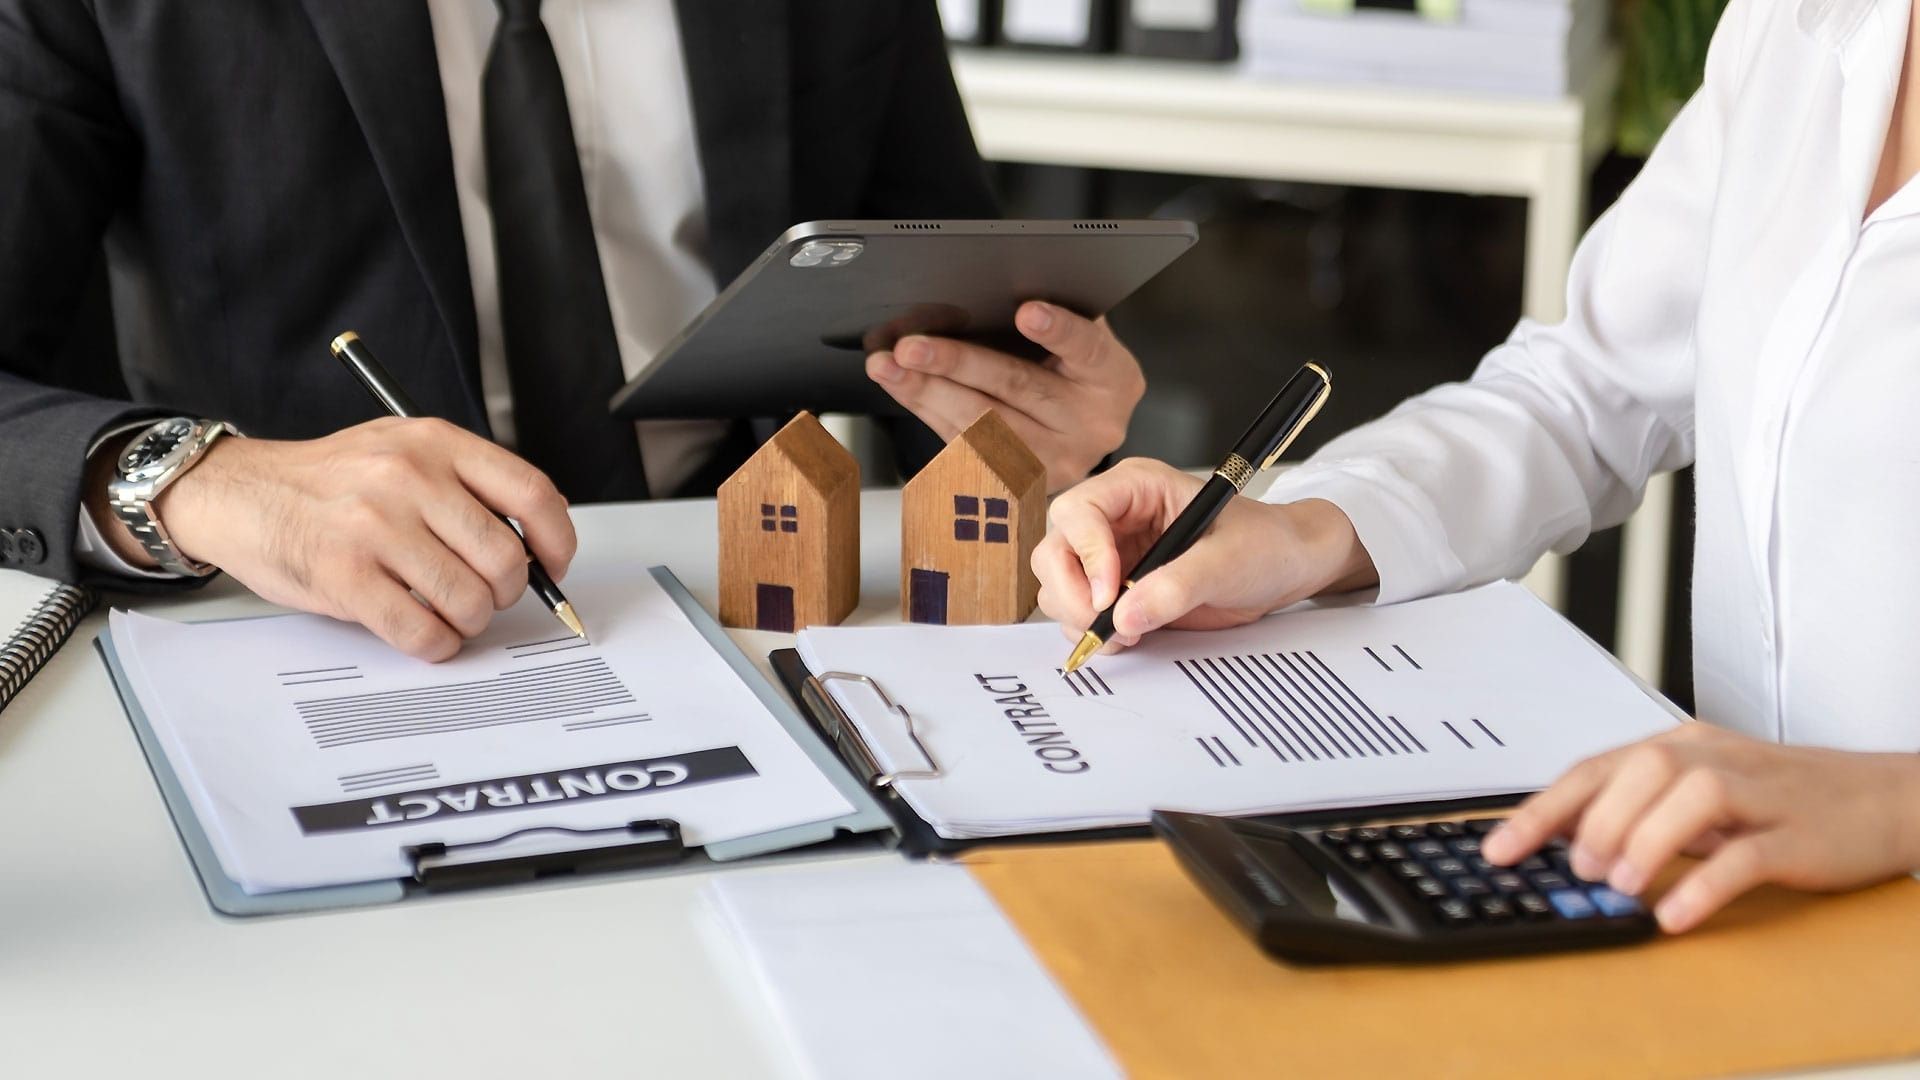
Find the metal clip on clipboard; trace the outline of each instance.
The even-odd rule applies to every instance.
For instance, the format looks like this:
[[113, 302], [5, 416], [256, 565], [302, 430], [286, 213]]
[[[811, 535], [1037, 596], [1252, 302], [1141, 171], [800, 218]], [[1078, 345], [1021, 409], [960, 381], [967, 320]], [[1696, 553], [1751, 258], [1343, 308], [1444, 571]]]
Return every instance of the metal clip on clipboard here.
[[[676, 862], [687, 854], [679, 822], [669, 819], [648, 819], [606, 829], [576, 829], [559, 826], [541, 826], [508, 833], [490, 840], [456, 844], [434, 842], [405, 848], [412, 870], [412, 882], [427, 892], [442, 892], [486, 886], [524, 882], [554, 876], [589, 873]], [[546, 834], [557, 836], [599, 837], [614, 836], [644, 837], [631, 842], [548, 850], [498, 858], [475, 857], [483, 852]]]
[[[864, 674], [838, 671], [830, 671], [808, 677], [805, 686], [810, 696], [817, 698], [817, 712], [844, 759], [861, 769], [867, 782], [876, 789], [892, 788], [901, 779], [934, 779], [943, 775], [941, 768], [919, 738], [912, 715], [903, 707], [895, 703], [878, 681]], [[831, 680], [862, 684], [874, 693], [888, 712], [901, 720], [907, 739], [926, 764], [925, 769], [907, 769], [885, 770], [867, 740], [826, 689], [825, 684]]]

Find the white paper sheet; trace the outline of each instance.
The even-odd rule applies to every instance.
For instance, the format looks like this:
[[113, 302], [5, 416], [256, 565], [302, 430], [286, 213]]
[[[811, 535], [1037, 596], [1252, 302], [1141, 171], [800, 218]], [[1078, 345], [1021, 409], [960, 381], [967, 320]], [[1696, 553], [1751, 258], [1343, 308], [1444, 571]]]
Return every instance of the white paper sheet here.
[[708, 888], [747, 958], [803, 1075], [821, 1080], [973, 1080], [984, 1077], [1045, 1077], [1057, 1080], [1111, 1080], [1122, 1075], [1100, 1042], [978, 883], [958, 865], [896, 864], [725, 875]]
[[229, 877], [251, 893], [365, 881], [408, 874], [407, 846], [482, 842], [531, 828], [608, 829], [641, 819], [676, 819], [688, 844], [700, 845], [838, 817], [852, 809], [650, 576], [636, 569], [580, 568], [566, 586], [595, 638], [576, 641], [533, 598], [526, 598], [448, 663], [430, 665], [395, 652], [358, 627], [308, 615], [194, 625], [115, 611], [110, 622], [116, 652]]
[[[1276, 615], [1244, 628], [1206, 633], [1158, 632], [1137, 649], [1097, 658], [1070, 677], [1059, 670], [1070, 645], [1052, 624], [972, 628], [816, 628], [800, 635], [801, 653], [812, 670], [870, 674], [914, 717], [920, 738], [944, 776], [899, 781], [901, 795], [945, 837], [965, 838], [1143, 823], [1152, 809], [1253, 813], [1380, 804], [1521, 791], [1542, 787], [1580, 758], [1672, 727], [1678, 720], [1584, 636], [1520, 586], [1504, 583], [1390, 607], [1323, 608]], [[926, 764], [866, 686], [833, 680], [828, 687], [891, 769], [917, 769]]]
[[1021, 44], [1078, 47], [1086, 44], [1091, 28], [1092, 0], [1003, 0], [1001, 19], [1002, 30], [1007, 40]]

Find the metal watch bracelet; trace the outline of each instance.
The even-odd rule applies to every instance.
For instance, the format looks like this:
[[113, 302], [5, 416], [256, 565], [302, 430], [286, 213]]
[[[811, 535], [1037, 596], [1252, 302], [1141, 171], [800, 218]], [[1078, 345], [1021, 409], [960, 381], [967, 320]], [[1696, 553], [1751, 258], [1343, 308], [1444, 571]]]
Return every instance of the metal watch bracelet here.
[[[115, 479], [109, 484], [109, 505], [116, 517], [165, 572], [189, 577], [205, 577], [216, 571], [216, 567], [193, 560], [180, 552], [154, 506], [155, 500], [173, 483], [204, 458], [206, 451], [223, 435], [241, 435], [238, 430], [224, 421], [191, 421], [194, 430], [184, 439], [178, 456], [158, 472], [136, 479], [127, 475], [124, 460], [117, 464]], [[136, 445], [175, 420], [161, 422], [135, 438], [129, 447]]]

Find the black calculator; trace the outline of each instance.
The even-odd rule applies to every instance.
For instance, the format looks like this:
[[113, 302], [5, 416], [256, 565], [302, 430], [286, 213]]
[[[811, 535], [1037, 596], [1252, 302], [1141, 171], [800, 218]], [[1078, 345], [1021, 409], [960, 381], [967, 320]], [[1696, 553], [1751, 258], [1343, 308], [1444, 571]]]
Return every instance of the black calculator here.
[[1513, 867], [1496, 866], [1480, 856], [1480, 841], [1501, 819], [1484, 818], [1392, 824], [1291, 828], [1192, 813], [1157, 811], [1152, 816], [1153, 830], [1169, 843], [1190, 876], [1270, 953], [1288, 961], [1311, 963], [1451, 960], [1618, 945], [1645, 940], [1656, 933], [1657, 923], [1637, 899], [1571, 873], [1564, 842], [1558, 841]]

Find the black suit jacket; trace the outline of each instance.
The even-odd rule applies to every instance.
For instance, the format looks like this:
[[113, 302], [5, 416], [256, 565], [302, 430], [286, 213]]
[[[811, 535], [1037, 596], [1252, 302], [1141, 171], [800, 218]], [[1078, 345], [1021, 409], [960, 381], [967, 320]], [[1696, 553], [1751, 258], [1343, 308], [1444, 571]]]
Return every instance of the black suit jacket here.
[[[71, 580], [87, 576], [71, 557], [86, 451], [101, 432], [140, 416], [176, 413], [229, 419], [251, 435], [309, 439], [373, 417], [379, 410], [328, 354], [327, 342], [344, 327], [361, 330], [424, 409], [485, 434], [473, 300], [429, 15], [419, 0], [0, 0], [0, 561], [44, 550], [33, 571]], [[993, 216], [996, 210], [951, 77], [933, 0], [679, 0], [677, 6], [705, 182], [713, 274], [723, 286], [791, 222], [832, 217]], [[104, 240], [124, 398], [80, 389], [100, 381], [63, 358]]]

